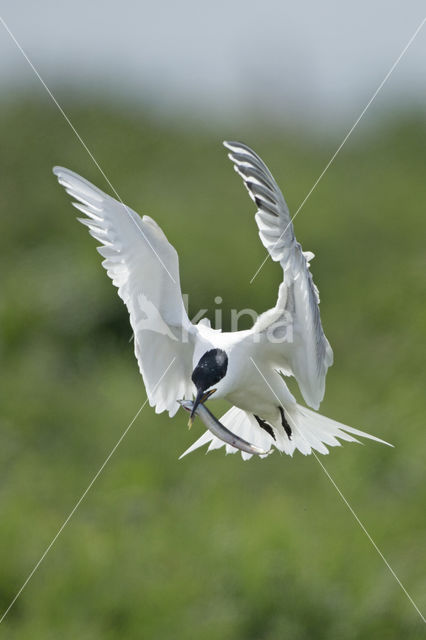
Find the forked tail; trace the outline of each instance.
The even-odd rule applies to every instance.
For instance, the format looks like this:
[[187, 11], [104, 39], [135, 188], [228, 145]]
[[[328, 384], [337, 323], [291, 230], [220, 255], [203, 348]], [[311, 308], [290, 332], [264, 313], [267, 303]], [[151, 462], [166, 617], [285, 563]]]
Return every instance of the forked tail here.
[[[275, 439], [266, 431], [260, 427], [254, 416], [236, 407], [232, 407], [220, 420], [224, 426], [234, 433], [251, 443], [268, 451], [272, 447], [292, 456], [295, 450], [299, 450], [303, 455], [309, 455], [314, 450], [322, 454], [329, 454], [328, 447], [342, 446], [338, 439], [349, 442], [360, 442], [355, 436], [373, 440], [389, 446], [394, 446], [380, 438], [330, 419], [300, 405], [296, 404], [292, 410], [285, 410], [285, 416], [292, 431], [291, 438], [287, 435], [280, 422], [271, 425], [274, 433]], [[179, 457], [182, 457], [202, 446], [208, 444], [208, 451], [225, 447], [226, 453], [236, 453], [237, 449], [217, 438], [209, 431], [207, 431]], [[246, 460], [252, 457], [249, 453], [241, 452], [242, 458]]]

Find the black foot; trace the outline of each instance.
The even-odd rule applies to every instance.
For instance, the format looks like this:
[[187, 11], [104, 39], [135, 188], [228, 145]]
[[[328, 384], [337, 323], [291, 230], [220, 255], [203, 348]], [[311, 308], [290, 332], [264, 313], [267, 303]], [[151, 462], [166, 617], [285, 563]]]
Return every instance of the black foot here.
[[276, 438], [273, 430], [271, 426], [265, 421], [256, 415], [254, 413], [254, 416], [258, 423], [260, 427], [266, 431], [275, 441], [277, 439]]
[[285, 417], [285, 414], [283, 409], [280, 405], [279, 410], [280, 410], [282, 426], [283, 426], [290, 441], [292, 434], [292, 430]]

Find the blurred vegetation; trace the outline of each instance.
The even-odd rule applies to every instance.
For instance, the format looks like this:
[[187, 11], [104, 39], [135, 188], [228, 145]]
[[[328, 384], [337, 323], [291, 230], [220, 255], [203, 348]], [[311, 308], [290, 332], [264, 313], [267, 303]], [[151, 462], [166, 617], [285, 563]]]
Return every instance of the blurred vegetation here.
[[[208, 640], [418, 638], [423, 628], [421, 620], [313, 458], [274, 456], [245, 463], [237, 456], [198, 452], [178, 462], [178, 456], [202, 430], [199, 423], [188, 434], [185, 415], [170, 420], [145, 408], [0, 628], [8, 639], [202, 638]], [[1, 558], [0, 603], [4, 610], [144, 400], [145, 394], [132, 351], [127, 313], [100, 264], [94, 241], [75, 220], [75, 212], [50, 171], [55, 163], [70, 167], [108, 191], [101, 175], [54, 106], [47, 100], [20, 99], [1, 106], [0, 132], [1, 274], [0, 316], [2, 375], [0, 388]], [[415, 116], [399, 117], [353, 135], [294, 222], [298, 239], [317, 256], [311, 267], [322, 296], [322, 320], [336, 355], [321, 412], [393, 442], [395, 450], [373, 444], [344, 446], [322, 460], [420, 608], [426, 609], [424, 558], [426, 485], [424, 472], [426, 223], [425, 120]], [[222, 138], [241, 139], [255, 148], [271, 167], [294, 213], [337, 146], [331, 139], [309, 141], [303, 134], [242, 127], [218, 133], [180, 128], [137, 112], [120, 113], [112, 107], [75, 100], [68, 115], [124, 201], [141, 213], [149, 213], [158, 221], [180, 254], [183, 290], [190, 292], [190, 312], [206, 307], [212, 320], [219, 294], [226, 327], [230, 307], [264, 310], [274, 303], [281, 270], [269, 261], [252, 285], [248, 282], [266, 255], [256, 235], [253, 206], [220, 145]]]

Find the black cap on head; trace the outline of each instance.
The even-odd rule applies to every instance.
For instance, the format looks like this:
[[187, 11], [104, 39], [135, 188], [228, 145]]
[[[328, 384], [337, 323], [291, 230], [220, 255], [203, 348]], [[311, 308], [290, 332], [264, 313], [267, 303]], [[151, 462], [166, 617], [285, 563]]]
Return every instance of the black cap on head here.
[[224, 377], [227, 371], [228, 359], [226, 352], [220, 349], [213, 349], [208, 351], [202, 356], [192, 374], [192, 380], [197, 388], [198, 389], [203, 391], [216, 384]]
[[197, 388], [197, 392], [188, 424], [191, 427], [196, 410], [201, 401], [204, 396], [204, 392], [212, 386], [218, 383], [225, 375], [227, 371], [228, 361], [227, 353], [220, 349], [213, 349], [206, 352], [199, 361], [192, 374], [192, 380]]

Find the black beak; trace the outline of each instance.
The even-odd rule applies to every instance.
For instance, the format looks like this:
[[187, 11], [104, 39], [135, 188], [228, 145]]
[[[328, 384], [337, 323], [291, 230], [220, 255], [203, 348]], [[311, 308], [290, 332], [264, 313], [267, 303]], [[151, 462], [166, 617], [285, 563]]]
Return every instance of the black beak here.
[[197, 393], [193, 406], [188, 423], [188, 427], [191, 428], [194, 420], [196, 410], [202, 399], [204, 395], [204, 393], [203, 389], [198, 388]]

